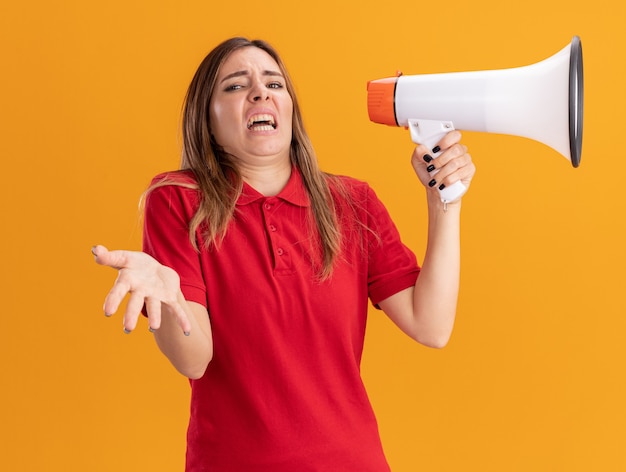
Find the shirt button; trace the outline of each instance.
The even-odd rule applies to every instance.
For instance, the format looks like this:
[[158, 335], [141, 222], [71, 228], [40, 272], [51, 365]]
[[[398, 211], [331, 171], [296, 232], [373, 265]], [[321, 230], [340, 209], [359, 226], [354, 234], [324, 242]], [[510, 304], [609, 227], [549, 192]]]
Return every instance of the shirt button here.
[[277, 250], [277, 254], [280, 256], [282, 256], [284, 254], [284, 250], [282, 248], [278, 248]]
[[277, 228], [272, 224], [270, 224], [269, 227], [270, 231], [275, 232]]
[[265, 203], [264, 206], [264, 207], [266, 210], [270, 210], [272, 207], [273, 206], [269, 203]]

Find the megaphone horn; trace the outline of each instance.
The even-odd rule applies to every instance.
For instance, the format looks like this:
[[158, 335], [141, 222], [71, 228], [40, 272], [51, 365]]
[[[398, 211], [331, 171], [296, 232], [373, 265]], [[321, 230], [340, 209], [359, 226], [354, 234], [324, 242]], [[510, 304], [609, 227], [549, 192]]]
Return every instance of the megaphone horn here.
[[[582, 45], [579, 37], [575, 35], [570, 44], [551, 57], [532, 65], [508, 69], [416, 75], [404, 75], [369, 81], [367, 86], [368, 96], [368, 113], [371, 121], [388, 125], [409, 127], [414, 142], [424, 144], [432, 148], [445, 133], [453, 129], [514, 135], [529, 138], [546, 144], [565, 156], [577, 168], [581, 160], [583, 116], [583, 76]], [[442, 195], [442, 201], [452, 201], [460, 197], [465, 189], [458, 188], [459, 195]]]

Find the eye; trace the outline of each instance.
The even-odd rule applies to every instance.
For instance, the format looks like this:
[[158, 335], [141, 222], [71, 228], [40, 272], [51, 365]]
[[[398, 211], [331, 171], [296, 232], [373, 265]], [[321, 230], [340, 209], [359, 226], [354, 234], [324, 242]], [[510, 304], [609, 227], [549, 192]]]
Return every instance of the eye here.
[[235, 91], [240, 90], [243, 86], [240, 84], [232, 84], [227, 86], [223, 89], [227, 92]]
[[280, 89], [284, 87], [284, 85], [280, 82], [272, 82], [268, 84], [268, 88], [276, 89]]

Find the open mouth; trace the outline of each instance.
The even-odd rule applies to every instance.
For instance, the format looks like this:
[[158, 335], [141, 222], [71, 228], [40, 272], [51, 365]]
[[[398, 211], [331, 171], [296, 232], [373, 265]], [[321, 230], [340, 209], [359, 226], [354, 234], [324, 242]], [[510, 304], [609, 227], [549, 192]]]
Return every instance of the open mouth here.
[[275, 120], [273, 116], [269, 114], [261, 114], [259, 115], [255, 115], [250, 118], [247, 124], [247, 128], [250, 130], [263, 131], [268, 131], [276, 129], [276, 125]]

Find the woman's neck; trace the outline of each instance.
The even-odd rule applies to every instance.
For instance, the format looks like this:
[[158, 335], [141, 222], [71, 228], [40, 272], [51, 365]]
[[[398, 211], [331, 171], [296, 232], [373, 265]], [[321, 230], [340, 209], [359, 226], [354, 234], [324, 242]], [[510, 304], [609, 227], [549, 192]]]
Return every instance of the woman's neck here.
[[265, 196], [274, 196], [281, 192], [288, 182], [291, 175], [291, 162], [287, 162], [278, 164], [259, 166], [244, 166], [239, 169], [244, 181], [258, 192]]

